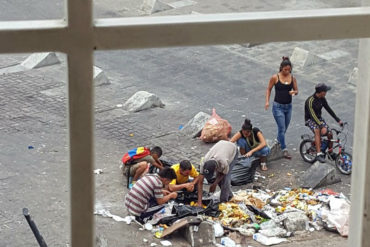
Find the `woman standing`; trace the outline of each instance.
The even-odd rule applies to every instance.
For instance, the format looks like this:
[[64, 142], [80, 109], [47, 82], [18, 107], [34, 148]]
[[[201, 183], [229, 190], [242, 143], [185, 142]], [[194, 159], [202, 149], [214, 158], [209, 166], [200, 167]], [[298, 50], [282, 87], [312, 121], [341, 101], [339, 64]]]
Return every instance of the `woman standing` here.
[[292, 96], [297, 95], [298, 93], [297, 81], [292, 74], [292, 65], [288, 57], [283, 57], [280, 66], [279, 72], [271, 77], [266, 92], [266, 97], [265, 110], [267, 110], [269, 106], [269, 102], [272, 88], [275, 86], [275, 96], [272, 109], [273, 115], [277, 124], [278, 130], [277, 139], [281, 146], [285, 158], [292, 159], [287, 149], [285, 139], [285, 134], [288, 127], [291, 119], [292, 109]]

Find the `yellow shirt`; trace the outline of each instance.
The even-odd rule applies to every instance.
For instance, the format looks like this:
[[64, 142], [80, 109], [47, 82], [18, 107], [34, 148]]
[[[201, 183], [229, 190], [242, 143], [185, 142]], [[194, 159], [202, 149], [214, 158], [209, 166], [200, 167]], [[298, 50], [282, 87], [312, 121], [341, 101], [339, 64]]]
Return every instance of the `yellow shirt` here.
[[175, 171], [177, 179], [172, 180], [170, 184], [175, 184], [173, 185], [187, 183], [189, 179], [189, 177], [190, 176], [194, 178], [195, 178], [200, 175], [199, 174], [193, 165], [192, 166], [191, 172], [190, 172], [189, 176], [188, 176], [185, 176], [181, 175], [180, 170], [180, 164], [176, 164], [171, 166], [171, 168]]

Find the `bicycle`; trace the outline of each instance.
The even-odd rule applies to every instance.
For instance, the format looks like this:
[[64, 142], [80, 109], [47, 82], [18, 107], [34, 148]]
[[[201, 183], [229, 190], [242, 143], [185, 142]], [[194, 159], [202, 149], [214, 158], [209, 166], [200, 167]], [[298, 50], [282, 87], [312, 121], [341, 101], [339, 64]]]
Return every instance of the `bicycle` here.
[[[324, 157], [331, 161], [334, 161], [336, 166], [341, 173], [347, 175], [351, 174], [352, 170], [352, 155], [345, 151], [345, 145], [347, 141], [348, 129], [344, 127], [348, 124], [344, 123], [340, 130], [332, 128], [328, 128], [328, 133], [335, 134], [331, 140], [332, 144], [332, 148], [329, 148], [329, 141], [327, 136], [321, 136], [321, 152], [324, 153]], [[317, 152], [314, 137], [315, 136], [311, 134], [305, 134], [301, 136], [302, 140], [300, 144], [299, 150], [303, 160], [309, 163], [314, 163], [316, 160], [316, 156]]]

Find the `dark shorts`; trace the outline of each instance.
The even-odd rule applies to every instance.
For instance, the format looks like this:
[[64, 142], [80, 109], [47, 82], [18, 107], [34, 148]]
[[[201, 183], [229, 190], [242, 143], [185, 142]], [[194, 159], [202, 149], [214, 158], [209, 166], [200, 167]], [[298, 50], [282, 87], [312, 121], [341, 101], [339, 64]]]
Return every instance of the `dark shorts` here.
[[319, 119], [322, 123], [319, 125], [314, 121], [312, 119], [308, 119], [306, 122], [306, 126], [307, 126], [314, 132], [315, 128], [316, 129], [328, 128], [328, 126], [324, 119], [321, 118]]

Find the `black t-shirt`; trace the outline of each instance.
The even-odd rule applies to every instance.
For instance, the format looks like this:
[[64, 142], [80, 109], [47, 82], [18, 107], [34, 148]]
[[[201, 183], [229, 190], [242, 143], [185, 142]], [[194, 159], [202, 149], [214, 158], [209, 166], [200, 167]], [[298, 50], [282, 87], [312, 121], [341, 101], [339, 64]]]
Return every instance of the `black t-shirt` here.
[[[259, 143], [260, 143], [260, 142], [259, 138], [257, 134], [258, 134], [259, 131], [260, 133], [260, 129], [256, 127], [255, 126], [252, 130], [255, 140]], [[248, 141], [247, 141], [245, 136], [243, 134], [241, 129], [240, 132], [240, 133], [242, 137], [240, 138], [244, 138], [247, 142], [248, 145]]]
[[285, 84], [280, 81], [279, 75], [277, 75], [278, 77], [278, 81], [275, 85], [275, 96], [274, 101], [280, 104], [290, 104], [292, 101], [292, 97], [289, 93], [293, 88], [293, 75], [290, 84]]

